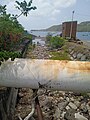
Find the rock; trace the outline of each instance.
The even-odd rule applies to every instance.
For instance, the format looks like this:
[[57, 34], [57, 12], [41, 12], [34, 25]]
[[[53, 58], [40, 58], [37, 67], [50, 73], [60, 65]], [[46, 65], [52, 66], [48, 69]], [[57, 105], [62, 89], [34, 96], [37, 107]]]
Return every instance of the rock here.
[[70, 55], [73, 55], [74, 51], [72, 51], [71, 50]]
[[77, 108], [77, 107], [74, 103], [70, 102], [68, 105], [73, 109], [76, 110]]
[[77, 55], [77, 59], [79, 59], [84, 55], [82, 53], [78, 53]]
[[45, 101], [44, 107], [45, 106], [49, 107], [47, 108], [52, 108], [52, 100], [53, 98], [52, 97], [48, 97]]
[[67, 106], [68, 102], [66, 101], [64, 102], [62, 102], [58, 104], [58, 108], [61, 110], [62, 110]]
[[76, 120], [89, 120], [87, 118], [82, 115], [78, 114], [80, 113], [75, 113], [75, 116]]
[[66, 110], [69, 110], [71, 108], [68, 106], [66, 106]]
[[77, 41], [77, 44], [83, 45], [83, 42], [81, 41]]
[[71, 109], [69, 110], [68, 110], [64, 116], [64, 119], [69, 120], [76, 120], [75, 117], [75, 111]]
[[85, 61], [86, 59], [86, 55], [84, 55], [81, 57], [81, 61]]
[[72, 55], [75, 60], [77, 57], [77, 53], [75, 53]]
[[49, 59], [50, 58], [53, 56], [49, 55]]
[[71, 56], [70, 59], [73, 60], [75, 59]]
[[90, 106], [88, 104], [86, 106], [88, 111], [89, 117], [90, 115]]
[[66, 97], [67, 102], [71, 101], [70, 100], [69, 97]]
[[87, 103], [83, 103], [82, 105], [81, 103], [80, 109], [81, 109], [83, 113], [87, 113], [88, 111], [86, 104]]
[[69, 52], [72, 52], [72, 50], [73, 49], [69, 48]]
[[61, 115], [62, 118], [64, 118], [64, 117], [66, 113], [67, 112], [63, 112]]
[[80, 106], [80, 102], [75, 100], [74, 103], [78, 108]]
[[70, 98], [71, 102], [74, 102], [74, 98], [72, 97]]
[[56, 112], [55, 110], [54, 118], [58, 119], [59, 117], [60, 119], [60, 115], [61, 111], [57, 106]]

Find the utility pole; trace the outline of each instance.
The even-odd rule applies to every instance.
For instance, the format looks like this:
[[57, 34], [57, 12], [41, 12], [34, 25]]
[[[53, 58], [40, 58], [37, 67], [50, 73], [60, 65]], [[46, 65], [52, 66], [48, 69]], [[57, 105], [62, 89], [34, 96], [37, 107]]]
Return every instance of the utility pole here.
[[72, 16], [71, 25], [70, 34], [70, 38], [72, 38], [72, 36], [73, 24], [74, 12], [76, 11], [72, 11]]

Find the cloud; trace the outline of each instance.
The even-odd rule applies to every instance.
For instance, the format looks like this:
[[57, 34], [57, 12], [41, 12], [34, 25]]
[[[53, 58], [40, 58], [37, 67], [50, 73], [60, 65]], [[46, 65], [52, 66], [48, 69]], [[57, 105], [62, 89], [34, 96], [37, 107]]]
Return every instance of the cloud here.
[[55, 12], [57, 12], [56, 15], [58, 13], [59, 14], [62, 8], [66, 8], [71, 6], [75, 4], [76, 2], [76, 0], [33, 0], [33, 5], [36, 5], [37, 7], [37, 9], [34, 14], [32, 12], [33, 15], [38, 16], [36, 15], [41, 16], [48, 16], [55, 15]]
[[[69, 7], [75, 4], [76, 2], [76, 0], [33, 0], [32, 6], [36, 6], [37, 7], [37, 11], [36, 9], [34, 13], [34, 11], [32, 12], [31, 10], [30, 14], [31, 16], [36, 17], [51, 17], [49, 16], [53, 17], [60, 14], [61, 9]], [[11, 14], [12, 13], [15, 12], [16, 14], [16, 10], [14, 4], [15, 6], [15, 0], [1, 0], [0, 3], [4, 3], [8, 4], [7, 6], [8, 12], [9, 10]], [[20, 2], [24, 0], [19, 0]], [[26, 0], [27, 2], [30, 0]]]
[[14, 0], [0, 0], [0, 4], [3, 5], [10, 3], [8, 2], [16, 1]]
[[[36, 25], [36, 28], [40, 28], [38, 27], [42, 28], [46, 26], [46, 27], [51, 25], [52, 24], [56, 23], [55, 24], [59, 21], [60, 21], [60, 17], [58, 16], [61, 16], [62, 11], [72, 6], [76, 3], [77, 0], [33, 0], [32, 6], [36, 6], [37, 8], [37, 10], [33, 11], [33, 10], [29, 12], [29, 14], [27, 18], [23, 16], [22, 16], [18, 19], [21, 24], [28, 29], [31, 28], [31, 23], [33, 28], [33, 26], [35, 27]], [[0, 5], [1, 3], [5, 4], [3, 3], [7, 4], [7, 9], [8, 13], [15, 14], [20, 14], [20, 11], [16, 10], [15, 5], [16, 4], [15, 1], [17, 0], [0, 0]], [[20, 2], [24, 0], [18, 0]], [[30, 0], [26, 0], [27, 2]], [[29, 24], [29, 25], [27, 24], [28, 22]]]

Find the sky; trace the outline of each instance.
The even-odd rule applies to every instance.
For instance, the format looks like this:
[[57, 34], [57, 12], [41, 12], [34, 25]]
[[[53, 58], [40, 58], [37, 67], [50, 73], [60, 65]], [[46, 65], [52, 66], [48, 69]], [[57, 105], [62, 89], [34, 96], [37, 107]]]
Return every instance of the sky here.
[[[22, 15], [22, 16], [18, 18], [18, 20], [26, 30], [30, 31], [32, 29], [44, 29], [49, 27], [53, 25], [58, 25], [63, 23], [61, 22], [70, 21], [72, 18], [72, 11], [76, 11], [74, 13], [73, 20], [77, 20], [78, 22], [79, 23], [85, 21], [90, 21], [90, 0], [33, 0], [32, 6], [36, 6], [37, 8], [37, 9], [33, 11], [33, 10], [29, 12], [29, 13], [28, 17], [26, 17]], [[20, 10], [19, 12], [15, 7], [16, 5], [15, 0], [0, 0], [0, 4], [3, 5], [7, 4], [7, 12], [13, 14], [20, 14]], [[18, 0], [20, 2], [24, 0]], [[30, 0], [26, 0], [27, 2]]]

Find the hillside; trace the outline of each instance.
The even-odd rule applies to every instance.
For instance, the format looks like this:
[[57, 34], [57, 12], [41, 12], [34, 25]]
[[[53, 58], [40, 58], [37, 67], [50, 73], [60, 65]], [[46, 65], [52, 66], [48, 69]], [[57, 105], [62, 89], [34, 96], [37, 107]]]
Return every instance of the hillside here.
[[54, 25], [46, 29], [46, 31], [62, 31], [62, 25]]
[[[80, 22], [82, 23], [78, 24], [77, 29], [78, 32], [88, 32], [86, 31], [90, 32], [90, 21], [85, 21], [87, 22]], [[50, 27], [44, 30], [48, 31], [62, 31], [62, 25], [55, 25]]]

